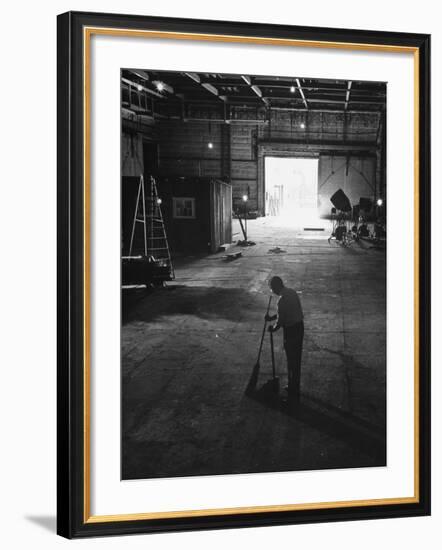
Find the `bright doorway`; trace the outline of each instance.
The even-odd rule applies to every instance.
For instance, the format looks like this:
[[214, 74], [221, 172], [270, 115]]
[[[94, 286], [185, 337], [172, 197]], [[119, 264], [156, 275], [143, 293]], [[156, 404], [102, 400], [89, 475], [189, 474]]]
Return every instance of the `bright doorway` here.
[[318, 215], [318, 159], [306, 158], [286, 158], [266, 156], [265, 161], [265, 214], [284, 224], [306, 229], [323, 227]]

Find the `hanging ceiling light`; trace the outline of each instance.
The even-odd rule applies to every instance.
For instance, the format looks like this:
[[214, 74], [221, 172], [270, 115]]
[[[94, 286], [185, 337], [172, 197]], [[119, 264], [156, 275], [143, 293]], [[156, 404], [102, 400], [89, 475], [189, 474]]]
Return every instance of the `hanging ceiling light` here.
[[140, 84], [139, 85], [138, 83], [137, 88], [140, 93], [143, 89], [143, 86]]
[[296, 89], [294, 88], [296, 87], [292, 86], [290, 88], [290, 92], [293, 93], [294, 93]]
[[173, 87], [163, 81], [159, 80], [153, 80], [152, 83], [156, 88], [158, 92], [166, 92], [171, 94], [175, 93]]
[[300, 125], [301, 130], [302, 129], [305, 129], [305, 123], [302, 122]]
[[211, 142], [208, 143], [208, 148], [211, 149], [213, 149], [213, 143]]

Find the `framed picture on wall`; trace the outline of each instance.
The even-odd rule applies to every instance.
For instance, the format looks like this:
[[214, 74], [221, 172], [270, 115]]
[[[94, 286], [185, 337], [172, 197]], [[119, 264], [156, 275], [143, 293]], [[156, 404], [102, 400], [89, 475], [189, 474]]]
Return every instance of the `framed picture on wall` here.
[[71, 12], [58, 16], [58, 534], [69, 538], [106, 535], [425, 515], [430, 513], [430, 127], [430, 39], [429, 35], [106, 14]]

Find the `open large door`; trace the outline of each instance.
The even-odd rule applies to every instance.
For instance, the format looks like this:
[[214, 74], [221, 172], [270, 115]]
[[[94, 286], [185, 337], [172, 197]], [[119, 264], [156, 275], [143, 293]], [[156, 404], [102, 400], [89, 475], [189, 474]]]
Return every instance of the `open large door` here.
[[282, 223], [300, 227], [316, 227], [318, 223], [318, 159], [266, 157], [265, 162], [266, 215], [279, 218]]

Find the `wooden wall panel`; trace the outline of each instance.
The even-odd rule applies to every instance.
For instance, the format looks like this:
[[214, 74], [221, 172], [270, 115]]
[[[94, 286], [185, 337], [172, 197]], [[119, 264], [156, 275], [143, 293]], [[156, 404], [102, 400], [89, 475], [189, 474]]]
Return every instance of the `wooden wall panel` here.
[[[242, 195], [249, 193], [249, 209], [254, 210], [263, 205], [263, 181], [261, 173], [263, 164], [258, 159], [258, 146], [265, 144], [274, 144], [280, 155], [290, 156], [294, 152], [301, 155], [305, 153], [325, 155], [321, 170], [325, 173], [328, 160], [324, 159], [330, 154], [355, 156], [355, 149], [366, 148], [366, 154], [381, 146], [379, 139], [380, 113], [355, 113], [276, 110], [271, 109], [270, 119], [266, 124], [258, 123], [233, 121], [228, 125], [223, 122], [156, 119], [154, 127], [142, 130], [149, 133], [148, 139], [159, 141], [159, 171], [161, 176], [210, 177], [232, 182], [233, 208], [242, 207]], [[122, 153], [123, 175], [138, 175], [142, 169], [142, 133], [138, 140], [123, 134]], [[371, 173], [372, 160], [368, 167], [364, 165], [360, 175], [352, 169], [346, 180], [348, 186], [355, 185], [355, 195], [363, 191], [364, 176], [370, 183], [376, 176]], [[202, 106], [194, 116], [220, 117], [219, 110], [207, 111]], [[261, 111], [249, 116], [262, 116]], [[338, 182], [337, 173], [331, 181]], [[323, 191], [327, 193], [331, 190], [326, 187]], [[208, 147], [209, 142], [213, 143], [213, 148]], [[247, 116], [238, 112], [236, 116]]]

